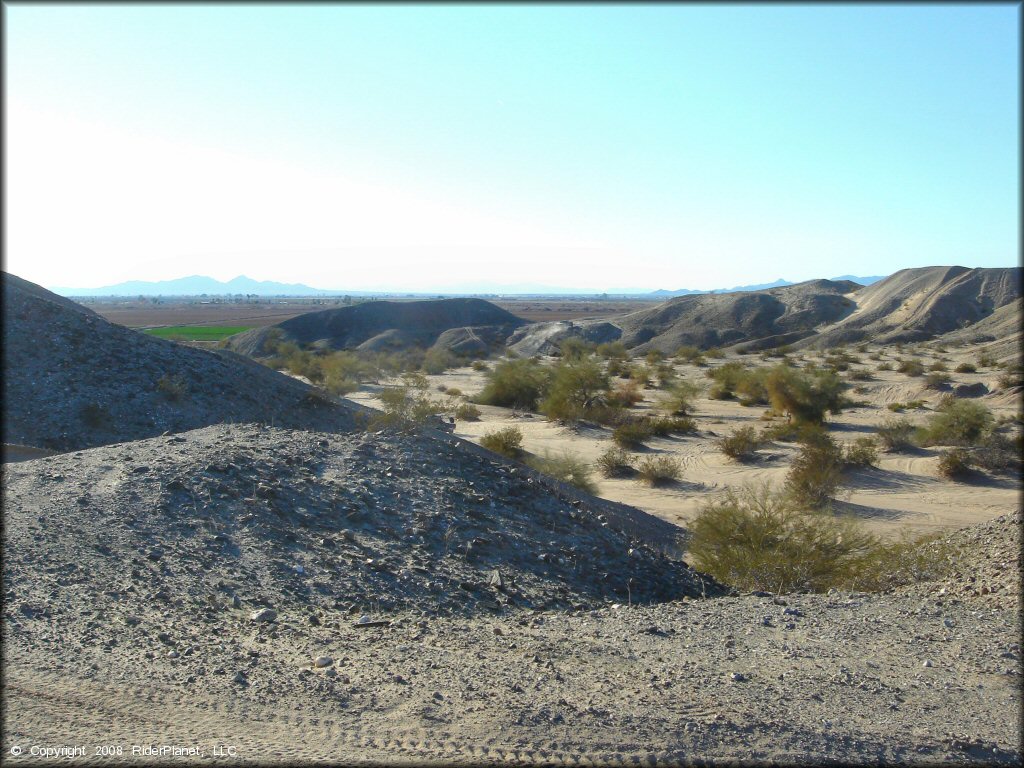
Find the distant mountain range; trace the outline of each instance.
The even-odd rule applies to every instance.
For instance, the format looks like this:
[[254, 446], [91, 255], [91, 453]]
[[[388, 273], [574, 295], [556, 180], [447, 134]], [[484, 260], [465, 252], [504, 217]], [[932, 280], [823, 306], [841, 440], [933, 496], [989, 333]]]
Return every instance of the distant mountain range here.
[[296, 295], [318, 295], [332, 292], [320, 290], [301, 284], [289, 284], [270, 281], [258, 281], [242, 275], [224, 282], [206, 276], [194, 275], [176, 279], [160, 281], [130, 281], [108, 286], [90, 289], [56, 287], [51, 289], [56, 294], [66, 296], [141, 296], [216, 295], [232, 295], [236, 294], [265, 296]]
[[[195, 275], [186, 277], [161, 281], [131, 281], [95, 288], [50, 287], [50, 291], [63, 296], [86, 297], [109, 296], [198, 296], [205, 295], [310, 296], [337, 295], [370, 296], [432, 296], [443, 295], [468, 296], [529, 295], [578, 295], [595, 296], [602, 292], [528, 284], [506, 285], [465, 285], [438, 291], [364, 291], [333, 289], [321, 289], [298, 283], [282, 283], [271, 281], [258, 281], [245, 276], [239, 276], [225, 282], [206, 276]], [[605, 291], [605, 295], [661, 299], [693, 294], [726, 293], [761, 290], [792, 285], [791, 281], [780, 279], [772, 283], [738, 286], [730, 288], [706, 290], [681, 289], [675, 290], [621, 289]], [[868, 286], [885, 276], [860, 277], [845, 275], [831, 279], [837, 281], [848, 280]]]
[[[669, 298], [686, 295], [717, 293], [728, 293], [754, 291], [790, 286], [796, 283], [781, 278], [771, 283], [746, 285], [725, 289], [702, 290], [680, 289], [672, 291], [663, 289], [650, 292], [649, 296], [659, 298]], [[870, 285], [885, 278], [887, 276], [865, 276], [843, 275], [829, 279], [836, 282], [845, 281], [855, 282], [865, 286]]]

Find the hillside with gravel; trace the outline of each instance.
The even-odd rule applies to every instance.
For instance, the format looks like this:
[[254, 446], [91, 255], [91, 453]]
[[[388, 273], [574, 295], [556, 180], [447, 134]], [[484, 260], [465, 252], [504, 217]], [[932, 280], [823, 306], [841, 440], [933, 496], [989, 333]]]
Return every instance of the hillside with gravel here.
[[255, 422], [326, 431], [353, 429], [355, 406], [341, 405], [323, 398], [307, 385], [225, 350], [204, 351], [154, 337], [108, 322], [90, 310], [10, 274], [3, 273], [3, 422], [4, 442], [50, 450], [65, 451], [183, 431], [212, 424]]

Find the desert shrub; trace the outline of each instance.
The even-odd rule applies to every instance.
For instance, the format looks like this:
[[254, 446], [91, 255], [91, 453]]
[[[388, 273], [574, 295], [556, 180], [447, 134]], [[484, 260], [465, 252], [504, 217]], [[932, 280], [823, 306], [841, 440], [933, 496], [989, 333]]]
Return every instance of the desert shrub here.
[[873, 437], [867, 436], [857, 438], [852, 444], [847, 445], [844, 452], [843, 461], [846, 466], [861, 467], [868, 467], [877, 466], [878, 460], [878, 452], [876, 440]]
[[471, 364], [471, 368], [475, 371], [481, 372], [489, 370], [489, 368], [486, 362], [482, 360], [474, 360]]
[[728, 489], [722, 497], [706, 504], [689, 527], [691, 534], [689, 553], [696, 567], [722, 582], [743, 590], [765, 590], [780, 593], [802, 590], [823, 591], [845, 584], [857, 571], [858, 564], [877, 547], [877, 540], [851, 519], [802, 510], [788, 494], [774, 492], [768, 485], [737, 490]]
[[1018, 433], [1015, 441], [1002, 434], [995, 432], [989, 432], [979, 443], [971, 453], [971, 462], [973, 466], [992, 471], [1020, 470], [1022, 459], [1022, 435]]
[[1019, 371], [1010, 371], [1000, 375], [997, 379], [997, 389], [1009, 389], [1024, 385], [1024, 378]]
[[941, 389], [951, 381], [951, 377], [949, 373], [938, 371], [931, 371], [925, 377], [925, 387], [931, 389]]
[[543, 456], [533, 456], [526, 460], [527, 465], [538, 471], [570, 484], [588, 493], [593, 494], [597, 492], [597, 488], [590, 476], [590, 467], [576, 455], [568, 451], [555, 455], [546, 451]]
[[709, 359], [722, 359], [725, 357], [725, 353], [720, 349], [716, 347], [712, 347], [704, 351], [703, 355]]
[[624, 378], [629, 378], [629, 369], [628, 364], [625, 360], [614, 358], [609, 360], [606, 369], [609, 376], [614, 376]]
[[606, 397], [607, 402], [613, 405], [624, 408], [633, 407], [644, 399], [644, 395], [638, 382], [630, 380], [624, 384], [612, 390]]
[[635, 474], [634, 461], [632, 456], [621, 448], [613, 447], [605, 451], [597, 460], [597, 467], [602, 475], [609, 478], [618, 477], [627, 477]]
[[877, 366], [876, 370], [880, 372], [893, 370], [893, 366], [890, 362], [886, 361], [881, 363]]
[[692, 433], [696, 431], [696, 425], [693, 419], [686, 417], [669, 417], [667, 418], [654, 418], [649, 420], [650, 427], [652, 435], [662, 437], [674, 434], [681, 434]]
[[775, 410], [789, 414], [792, 420], [799, 424], [819, 424], [823, 422], [826, 412], [835, 414], [840, 412], [842, 405], [842, 393], [844, 385], [833, 371], [798, 371], [782, 364], [769, 370], [765, 380], [768, 399]]
[[405, 373], [402, 378], [403, 384], [384, 388], [376, 395], [382, 406], [382, 413], [372, 416], [369, 423], [369, 429], [387, 429], [406, 430], [415, 429], [423, 425], [434, 416], [444, 413], [448, 409], [444, 403], [431, 399], [427, 394], [428, 383], [421, 373]]
[[687, 345], [679, 347], [675, 353], [675, 357], [682, 362], [689, 363], [694, 363], [703, 358], [703, 355], [697, 346]]
[[628, 359], [629, 355], [628, 351], [623, 342], [619, 341], [609, 342], [599, 344], [596, 348], [596, 353], [603, 358], [610, 360], [624, 360]]
[[908, 359], [902, 360], [897, 368], [898, 372], [903, 373], [908, 376], [915, 377], [923, 375], [924, 371], [924, 365], [918, 359], [909, 358]]
[[850, 380], [857, 381], [870, 381], [876, 379], [872, 372], [866, 369], [857, 369], [849, 371], [848, 377]]
[[906, 584], [927, 581], [935, 581], [949, 575], [954, 555], [952, 547], [937, 534], [915, 535], [904, 531], [898, 539], [887, 541], [879, 540], [855, 561], [848, 575], [836, 586], [848, 590], [872, 592], [885, 592]]
[[447, 387], [443, 389], [439, 385], [439, 391], [446, 392], [449, 396], [454, 397], [459, 397], [463, 396], [463, 392], [460, 388], [454, 387]]
[[188, 384], [185, 378], [179, 374], [165, 374], [158, 379], [156, 383], [156, 389], [169, 400], [176, 401], [182, 400], [188, 392]]
[[720, 450], [727, 456], [735, 460], [742, 461], [750, 460], [756, 455], [756, 451], [763, 445], [764, 440], [752, 426], [744, 426], [735, 430], [729, 435], [718, 440], [717, 444]]
[[961, 363], [955, 368], [955, 372], [960, 373], [977, 373], [977, 368], [974, 364], [968, 363]]
[[597, 406], [605, 403], [609, 387], [609, 378], [595, 359], [589, 355], [562, 360], [556, 367], [546, 396], [539, 405], [539, 410], [550, 419], [564, 421], [577, 421], [587, 416], [588, 412]]
[[453, 413], [454, 418], [461, 421], [479, 421], [481, 413], [479, 408], [470, 403], [461, 403], [454, 408]]
[[649, 420], [644, 419], [635, 422], [623, 424], [617, 427], [613, 430], [612, 437], [613, 441], [622, 448], [629, 448], [636, 449], [642, 447], [645, 441], [650, 438], [653, 434], [652, 426]]
[[978, 443], [985, 434], [991, 430], [994, 421], [991, 411], [982, 404], [968, 400], [962, 400], [947, 397], [938, 405], [935, 413], [931, 414], [921, 433], [921, 441], [923, 445], [935, 445], [939, 444], [964, 446]]
[[[769, 395], [767, 387], [767, 381], [770, 375], [770, 370], [765, 368], [744, 371], [735, 387], [735, 393], [739, 398], [740, 404], [747, 407], [758, 405], [767, 405], [769, 401]], [[781, 364], [776, 368], [790, 370], [794, 370], [785, 364]]]
[[480, 444], [485, 448], [499, 454], [512, 458], [517, 458], [521, 454], [523, 436], [521, 430], [517, 427], [512, 426], [486, 433], [481, 438]]
[[337, 351], [321, 357], [319, 364], [322, 375], [322, 386], [333, 395], [343, 395], [357, 390], [362, 382], [375, 379], [380, 373], [379, 367], [369, 360], [354, 352], [348, 351]]
[[100, 404], [94, 402], [83, 405], [79, 411], [79, 415], [83, 423], [90, 428], [97, 429], [103, 428], [109, 425], [111, 416], [107, 408]]
[[792, 442], [798, 440], [801, 430], [800, 425], [789, 421], [779, 421], [763, 429], [760, 437], [762, 444], [772, 441]]
[[559, 348], [560, 355], [565, 360], [577, 361], [587, 356], [593, 351], [594, 346], [578, 336], [569, 336], [561, 341]]
[[916, 429], [912, 422], [905, 418], [890, 418], [877, 428], [876, 435], [887, 450], [897, 451], [912, 447], [914, 443], [913, 439]]
[[712, 379], [714, 383], [708, 392], [711, 399], [723, 400], [735, 398], [736, 389], [747, 370], [744, 365], [736, 361], [732, 361], [707, 371], [708, 377]]
[[459, 360], [450, 350], [443, 348], [431, 347], [425, 354], [421, 366], [426, 373], [434, 375], [440, 374], [459, 365]]
[[677, 481], [681, 475], [682, 469], [680, 459], [670, 456], [664, 455], [660, 456], [648, 456], [640, 459], [636, 466], [638, 479], [653, 486], [671, 483]]
[[948, 371], [948, 368], [944, 361], [937, 360], [930, 365], [928, 370], [932, 372], [944, 372]]
[[629, 365], [627, 372], [628, 378], [639, 383], [642, 387], [647, 388], [651, 386], [651, 378], [652, 372], [650, 367], [645, 364], [638, 364]]
[[988, 368], [996, 367], [998, 361], [995, 356], [988, 352], [982, 352], [977, 359], [978, 366]]
[[476, 399], [480, 404], [535, 410], [540, 399], [546, 392], [551, 382], [551, 372], [541, 364], [530, 359], [516, 359], [499, 362], [488, 374], [488, 382]]
[[670, 363], [664, 362], [659, 362], [654, 369], [654, 376], [656, 377], [659, 387], [664, 389], [670, 387], [677, 377], [676, 371]]
[[645, 417], [618, 405], [613, 402], [609, 402], [603, 405], [596, 406], [588, 411], [587, 420], [597, 424], [613, 428], [628, 424], [646, 421]]
[[786, 478], [785, 489], [797, 504], [805, 508], [818, 509], [827, 505], [838, 490], [842, 477], [843, 451], [834, 440], [823, 430], [816, 434], [808, 432], [801, 435], [803, 442], [801, 451], [794, 459]]
[[954, 448], [941, 453], [938, 464], [938, 471], [944, 476], [951, 479], [961, 479], [972, 475], [971, 464], [971, 453], [964, 448]]
[[652, 349], [646, 353], [645, 358], [647, 364], [653, 367], [665, 359], [665, 354], [658, 350]]
[[681, 380], [674, 383], [659, 404], [660, 408], [670, 415], [686, 416], [693, 412], [693, 400], [700, 393], [700, 388], [695, 384], [686, 380]]

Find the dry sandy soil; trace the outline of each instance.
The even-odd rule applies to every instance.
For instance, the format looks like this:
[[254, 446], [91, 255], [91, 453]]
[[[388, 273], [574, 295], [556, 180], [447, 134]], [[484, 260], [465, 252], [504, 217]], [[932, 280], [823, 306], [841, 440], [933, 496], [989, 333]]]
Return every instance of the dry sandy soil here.
[[[920, 533], [950, 530], [979, 523], [1020, 507], [1021, 485], [1019, 478], [1008, 476], [977, 477], [969, 483], [944, 479], [936, 470], [942, 446], [902, 452], [882, 452], [879, 467], [851, 472], [833, 509], [856, 516], [878, 533], [894, 537], [905, 531]], [[600, 496], [634, 506], [683, 527], [707, 501], [727, 488], [764, 482], [782, 484], [798, 445], [777, 442], [761, 450], [759, 460], [743, 463], [727, 458], [716, 446], [717, 439], [744, 425], [765, 426], [763, 406], [743, 407], [736, 401], [711, 400], [705, 394], [694, 400], [697, 435], [650, 439], [646, 453], [678, 457], [684, 467], [679, 484], [653, 488], [631, 479], [607, 479], [593, 472]], [[875, 381], [852, 382], [861, 390], [847, 393], [861, 405], [829, 418], [828, 427], [835, 438], [843, 444], [874, 433], [876, 426], [897, 414], [922, 424], [945, 393], [925, 388], [923, 377], [911, 377], [894, 371], [874, 371]], [[458, 421], [455, 434], [477, 442], [485, 433], [511, 425], [523, 431], [523, 449], [535, 454], [571, 452], [591, 464], [613, 444], [608, 428], [562, 426], [539, 415], [482, 405], [480, 422]], [[1021, 412], [1021, 394], [997, 390], [998, 369], [979, 368], [977, 373], [951, 373], [952, 385], [983, 383], [993, 392], [978, 399], [998, 417], [1014, 417]], [[486, 374], [467, 367], [428, 377], [432, 390], [455, 387], [468, 397], [477, 394], [486, 382]], [[947, 353], [927, 352], [919, 357], [926, 366], [941, 357], [952, 371], [961, 362], [976, 360], [975, 348], [947, 349]], [[851, 367], [873, 370], [884, 361], [892, 363], [901, 356], [894, 348], [872, 348], [856, 355], [864, 361]], [[707, 387], [706, 369], [682, 363], [674, 366], [681, 377]], [[749, 365], [773, 365], [755, 355], [730, 355], [709, 365], [714, 366], [737, 359]], [[637, 411], [654, 409], [664, 393], [649, 388]], [[922, 399], [927, 407], [896, 414], [886, 407], [892, 403], [906, 403]], [[371, 388], [348, 395], [352, 400], [371, 407], [378, 403]], [[820, 354], [805, 353], [803, 359], [821, 362]], [[870, 360], [872, 354], [881, 354], [881, 360]]]

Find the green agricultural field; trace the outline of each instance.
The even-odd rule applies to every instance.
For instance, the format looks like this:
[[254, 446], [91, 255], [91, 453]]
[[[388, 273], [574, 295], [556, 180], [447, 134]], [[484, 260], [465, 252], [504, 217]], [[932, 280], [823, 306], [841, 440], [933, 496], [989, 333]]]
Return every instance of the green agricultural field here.
[[249, 330], [252, 326], [171, 326], [145, 329], [144, 333], [162, 338], [181, 341], [205, 341], [214, 342], [243, 331]]

